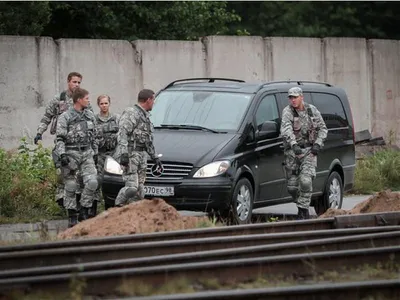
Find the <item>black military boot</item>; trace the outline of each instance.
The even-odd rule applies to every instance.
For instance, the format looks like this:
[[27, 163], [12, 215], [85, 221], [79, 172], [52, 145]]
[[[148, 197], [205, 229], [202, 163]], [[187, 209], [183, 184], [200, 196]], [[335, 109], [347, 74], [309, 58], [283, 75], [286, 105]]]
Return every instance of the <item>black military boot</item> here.
[[95, 217], [97, 214], [97, 202], [99, 201], [94, 200], [92, 205], [93, 206], [89, 208], [88, 213], [88, 217], [91, 218]]
[[88, 208], [81, 206], [79, 214], [82, 219], [83, 220], [81, 221], [86, 220], [89, 218], [88, 213], [89, 208]]
[[81, 198], [81, 194], [79, 193], [80, 194], [76, 194], [76, 202], [78, 213], [79, 211], [78, 220], [79, 222], [83, 220], [82, 212], [80, 202]]
[[309, 210], [304, 208], [298, 207], [298, 212], [297, 219], [299, 220], [303, 220], [311, 218], [309, 216]]
[[78, 223], [78, 220], [77, 211], [72, 209], [68, 209], [68, 228], [70, 228], [74, 226]]

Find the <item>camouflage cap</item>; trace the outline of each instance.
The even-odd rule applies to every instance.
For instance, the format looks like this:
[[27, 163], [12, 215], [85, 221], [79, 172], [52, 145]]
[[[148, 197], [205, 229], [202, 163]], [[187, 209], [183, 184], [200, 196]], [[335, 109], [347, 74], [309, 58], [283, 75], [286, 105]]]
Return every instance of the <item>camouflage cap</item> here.
[[301, 88], [299, 87], [293, 87], [289, 89], [288, 94], [289, 98], [291, 96], [297, 97], [303, 95], [303, 92]]

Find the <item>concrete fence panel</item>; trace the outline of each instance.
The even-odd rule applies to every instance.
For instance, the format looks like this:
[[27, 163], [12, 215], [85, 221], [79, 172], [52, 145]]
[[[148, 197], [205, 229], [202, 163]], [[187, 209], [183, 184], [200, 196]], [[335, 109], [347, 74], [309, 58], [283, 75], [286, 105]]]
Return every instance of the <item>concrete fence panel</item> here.
[[192, 77], [205, 77], [205, 55], [201, 41], [168, 41], [138, 40], [133, 43], [137, 53], [141, 71], [143, 87], [154, 90], [155, 92], [174, 80]]
[[72, 39], [59, 39], [59, 61], [60, 71], [59, 75], [60, 87], [60, 91], [67, 87], [67, 77], [70, 72], [75, 71], [81, 73], [83, 77], [81, 87], [87, 89], [90, 94], [90, 101], [96, 113], [99, 111], [97, 104], [97, 97], [101, 94], [108, 94], [111, 98], [111, 106], [109, 110], [120, 113], [126, 107], [135, 103], [137, 91], [135, 88], [135, 82], [140, 81], [139, 70], [135, 61], [133, 48], [130, 42], [119, 40]]
[[337, 85], [345, 89], [348, 95], [350, 103], [352, 108], [355, 125], [355, 130], [358, 131], [370, 128], [371, 123], [370, 110], [370, 98], [371, 90], [369, 81], [370, 77], [368, 65], [368, 53], [366, 40], [361, 38], [324, 38], [324, 45], [325, 73], [325, 80], [330, 83]]
[[[0, 36], [0, 143], [0, 147], [7, 148], [17, 147], [22, 136], [27, 136], [29, 139], [34, 137], [38, 123], [41, 117], [41, 111], [46, 102], [45, 97], [49, 95], [56, 87], [56, 77], [55, 44], [51, 39], [43, 38], [11, 36]], [[46, 87], [40, 83], [46, 81]]]
[[302, 38], [280, 37], [273, 37], [269, 38], [266, 38], [266, 43], [269, 50], [268, 56], [271, 63], [267, 65], [267, 74], [269, 74], [268, 79], [273, 80], [295, 80], [324, 81], [323, 74], [321, 39], [315, 38]]
[[369, 43], [371, 53], [372, 67], [373, 72], [372, 81], [372, 114], [373, 118], [372, 123], [372, 132], [374, 136], [384, 136], [387, 142], [392, 141], [396, 141], [400, 144], [400, 124], [399, 120], [400, 114], [400, 41], [390, 40], [370, 40]]
[[264, 42], [262, 38], [254, 36], [250, 37], [245, 36], [241, 37], [227, 36], [211, 36], [203, 39], [207, 60], [206, 68], [208, 77], [218, 77], [242, 79], [246, 81], [262, 81], [266, 80], [265, 70], [264, 49]]

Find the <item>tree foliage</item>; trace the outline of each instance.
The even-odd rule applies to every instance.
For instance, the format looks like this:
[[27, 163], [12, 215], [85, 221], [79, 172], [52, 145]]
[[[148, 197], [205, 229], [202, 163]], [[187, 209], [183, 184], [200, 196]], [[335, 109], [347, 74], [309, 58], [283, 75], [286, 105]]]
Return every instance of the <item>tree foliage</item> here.
[[44, 1], [13, 2], [0, 2], [0, 34], [52, 36], [54, 38], [92, 38], [133, 40], [138, 39], [168, 39], [194, 40], [207, 35], [244, 35], [273, 36], [323, 37], [330, 36], [400, 39], [400, 33], [395, 25], [400, 14], [400, 6], [395, 2], [322, 1], [318, 2], [310, 1], [298, 2], [280, 1], [155, 1], [87, 2]]
[[158, 2], [51, 2], [53, 15], [49, 24], [44, 31], [44, 35], [59, 37], [125, 39], [129, 40], [138, 39], [197, 39], [202, 36], [228, 33], [228, 24], [240, 21], [240, 17], [232, 12], [227, 11], [225, 2], [192, 1], [184, 2], [169, 2], [162, 1]]
[[51, 10], [48, 1], [36, 2], [32, 1], [30, 2], [0, 2], [0, 35], [40, 35], [43, 31], [44, 27], [49, 23], [51, 15]]
[[335, 2], [325, 1], [315, 2], [311, 1], [299, 2], [273, 1], [275, 2], [250, 2], [245, 5], [241, 2], [229, 2], [228, 8], [233, 9], [241, 16], [242, 21], [239, 25], [235, 24], [231, 26], [231, 29], [247, 29], [252, 35], [269, 36], [327, 37], [328, 36], [347, 37], [382, 38], [391, 38], [400, 39], [400, 32], [396, 29], [397, 17], [400, 13], [400, 9], [396, 2], [357, 2], [339, 1]]

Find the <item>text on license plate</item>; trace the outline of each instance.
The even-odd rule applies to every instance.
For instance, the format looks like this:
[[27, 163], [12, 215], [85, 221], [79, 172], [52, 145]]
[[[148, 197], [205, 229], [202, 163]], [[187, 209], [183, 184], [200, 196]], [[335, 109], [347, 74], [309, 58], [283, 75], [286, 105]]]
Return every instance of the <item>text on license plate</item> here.
[[170, 196], [174, 195], [174, 187], [153, 186], [144, 186], [145, 192], [146, 195], [163, 196]]

